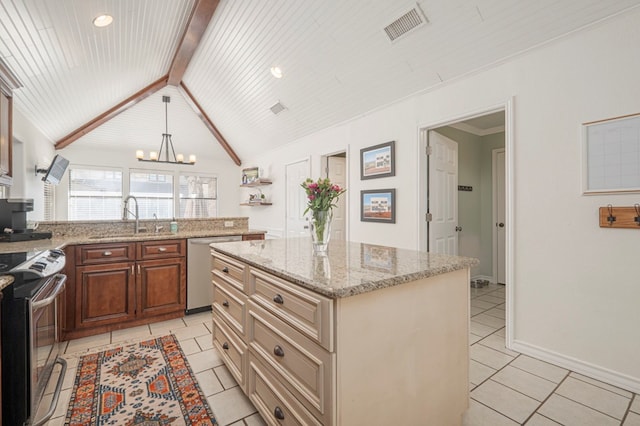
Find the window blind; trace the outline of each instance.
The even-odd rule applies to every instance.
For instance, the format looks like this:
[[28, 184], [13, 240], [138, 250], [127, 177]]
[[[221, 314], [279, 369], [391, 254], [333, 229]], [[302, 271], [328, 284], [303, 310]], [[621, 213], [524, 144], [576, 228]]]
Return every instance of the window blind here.
[[122, 212], [122, 171], [111, 169], [87, 168], [70, 168], [69, 175], [68, 220], [97, 220], [120, 219]]

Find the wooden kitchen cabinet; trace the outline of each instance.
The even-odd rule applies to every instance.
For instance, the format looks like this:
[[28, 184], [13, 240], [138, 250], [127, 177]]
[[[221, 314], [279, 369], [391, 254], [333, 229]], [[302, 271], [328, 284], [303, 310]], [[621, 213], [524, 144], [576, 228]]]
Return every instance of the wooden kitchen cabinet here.
[[125, 243], [102, 243], [67, 247], [67, 259], [74, 259], [67, 266], [67, 274], [73, 284], [66, 295], [66, 321], [63, 328], [63, 339], [66, 340], [183, 316], [186, 305], [186, 242], [183, 238], [175, 240], [160, 240]]
[[139, 316], [144, 317], [152, 317], [162, 314], [174, 312], [184, 312], [185, 307], [186, 285], [185, 258], [173, 258], [171, 259], [164, 259], [144, 261], [138, 263], [138, 284]]
[[0, 182], [10, 186], [12, 179], [12, 111], [13, 105], [12, 98], [9, 92], [5, 92], [4, 90], [0, 90]]
[[265, 238], [265, 234], [261, 233], [262, 234], [246, 234], [242, 235], [242, 239], [243, 241], [252, 240], [264, 240]]
[[135, 294], [136, 280], [133, 271], [134, 262], [126, 262], [97, 265], [81, 266], [76, 268], [76, 327], [86, 328], [129, 321], [136, 317], [136, 301]]

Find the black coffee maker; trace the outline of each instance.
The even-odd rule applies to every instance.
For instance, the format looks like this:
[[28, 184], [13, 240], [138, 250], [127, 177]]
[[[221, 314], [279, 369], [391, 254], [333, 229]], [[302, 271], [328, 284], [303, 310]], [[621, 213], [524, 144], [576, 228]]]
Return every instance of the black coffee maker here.
[[27, 228], [26, 221], [26, 213], [33, 211], [33, 199], [0, 199], [0, 242], [11, 242], [33, 240], [51, 238], [51, 232], [33, 232], [33, 230]]

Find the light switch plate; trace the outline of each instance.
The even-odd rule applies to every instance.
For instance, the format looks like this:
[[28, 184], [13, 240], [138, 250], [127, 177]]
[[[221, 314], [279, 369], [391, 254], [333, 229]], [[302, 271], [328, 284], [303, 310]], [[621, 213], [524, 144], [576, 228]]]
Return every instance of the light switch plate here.
[[232, 221], [224, 221], [224, 227], [232, 227], [234, 226], [234, 222]]

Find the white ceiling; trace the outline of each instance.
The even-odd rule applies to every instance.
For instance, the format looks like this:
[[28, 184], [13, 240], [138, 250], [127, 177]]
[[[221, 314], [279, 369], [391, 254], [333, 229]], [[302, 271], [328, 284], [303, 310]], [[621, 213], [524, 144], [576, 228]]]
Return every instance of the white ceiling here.
[[[417, 4], [407, 0], [222, 0], [182, 80], [242, 160], [319, 130], [336, 124], [422, 90], [428, 90], [453, 79], [481, 69], [640, 4], [640, 0], [547, 0], [525, 1], [501, 0], [423, 0], [418, 2], [429, 23], [393, 43], [386, 38], [383, 28]], [[15, 93], [15, 106], [54, 142], [167, 73], [195, 0], [187, 0], [0, 0], [0, 55], [25, 85]], [[205, 156], [226, 156], [216, 143], [174, 88], [166, 88], [74, 143], [86, 146], [157, 150], [164, 127], [164, 106], [160, 96], [170, 94], [169, 125], [177, 151]], [[90, 24], [94, 16], [105, 12], [115, 16], [112, 26], [99, 29]], [[285, 77], [277, 81], [268, 71], [271, 65], [281, 66]], [[276, 116], [268, 109], [279, 100], [287, 109]]]

